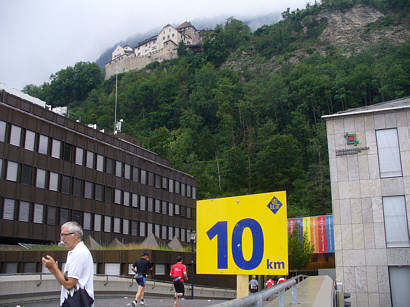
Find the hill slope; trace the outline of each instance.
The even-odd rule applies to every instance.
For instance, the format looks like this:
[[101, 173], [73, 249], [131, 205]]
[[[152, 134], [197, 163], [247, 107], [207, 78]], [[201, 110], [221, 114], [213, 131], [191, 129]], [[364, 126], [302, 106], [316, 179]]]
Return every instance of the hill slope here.
[[[118, 75], [118, 118], [123, 118], [123, 132], [141, 139], [144, 146], [169, 159], [172, 166], [195, 176], [198, 180], [198, 199], [282, 190], [287, 190], [289, 203], [289, 216], [323, 214], [331, 212], [330, 188], [325, 125], [320, 116], [350, 108], [410, 95], [410, 55], [408, 25], [408, 9], [385, 6], [383, 10], [376, 6], [351, 5], [351, 1], [337, 1], [337, 6], [329, 1], [322, 5], [309, 6], [305, 10], [283, 13], [283, 20], [275, 24], [262, 26], [253, 33], [245, 23], [233, 18], [205, 33], [202, 52], [194, 53], [180, 48], [180, 58], [160, 63], [153, 63], [140, 71]], [[115, 92], [115, 79], [95, 84], [84, 101], [71, 101], [71, 116], [109, 130], [113, 127]], [[37, 92], [45, 101], [57, 101], [58, 97], [48, 95], [55, 84], [52, 82]]]

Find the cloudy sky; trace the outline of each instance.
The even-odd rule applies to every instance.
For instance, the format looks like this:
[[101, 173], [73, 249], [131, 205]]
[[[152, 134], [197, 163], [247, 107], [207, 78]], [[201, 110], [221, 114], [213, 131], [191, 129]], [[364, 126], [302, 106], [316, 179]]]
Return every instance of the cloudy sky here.
[[135, 34], [143, 34], [153, 29], [160, 28], [168, 23], [175, 25], [187, 21], [224, 16], [232, 16], [239, 19], [246, 17], [252, 17], [285, 11], [288, 7], [292, 10], [299, 8], [304, 8], [308, 0], [205, 0], [201, 1], [159, 0], [144, 1], [140, 0], [0, 0], [0, 83], [4, 83], [10, 87], [21, 89], [28, 84], [40, 85], [48, 81], [51, 74], [81, 61], [95, 61], [107, 48]]

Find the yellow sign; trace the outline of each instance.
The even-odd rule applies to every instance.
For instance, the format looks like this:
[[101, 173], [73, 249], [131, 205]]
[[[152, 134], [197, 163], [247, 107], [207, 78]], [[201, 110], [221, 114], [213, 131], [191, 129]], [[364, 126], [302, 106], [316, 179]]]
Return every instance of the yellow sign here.
[[288, 275], [287, 214], [286, 191], [268, 193], [197, 201], [197, 273], [202, 274]]

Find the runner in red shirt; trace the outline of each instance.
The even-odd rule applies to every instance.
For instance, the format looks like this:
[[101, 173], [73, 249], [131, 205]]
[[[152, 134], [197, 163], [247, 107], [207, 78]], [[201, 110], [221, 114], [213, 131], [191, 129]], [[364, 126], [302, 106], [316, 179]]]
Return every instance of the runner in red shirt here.
[[188, 278], [186, 268], [186, 267], [183, 263], [182, 264], [183, 260], [181, 256], [177, 256], [177, 263], [172, 266], [171, 270], [170, 275], [173, 280], [175, 290], [174, 301], [174, 306], [178, 306], [178, 299], [184, 295], [184, 281], [189, 279]]
[[[273, 278], [269, 278], [266, 282], [265, 284], [267, 288], [270, 288], [274, 286], [274, 280], [271, 279]], [[269, 301], [269, 297], [265, 299], [267, 300], [265, 301]]]

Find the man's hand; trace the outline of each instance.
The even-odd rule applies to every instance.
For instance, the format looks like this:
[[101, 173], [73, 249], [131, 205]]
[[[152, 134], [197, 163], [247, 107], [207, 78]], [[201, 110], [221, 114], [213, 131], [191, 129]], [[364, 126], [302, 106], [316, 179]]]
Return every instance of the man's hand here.
[[47, 255], [44, 257], [42, 257], [42, 261], [43, 265], [45, 265], [52, 274], [58, 270], [58, 262], [55, 261], [51, 256]]

